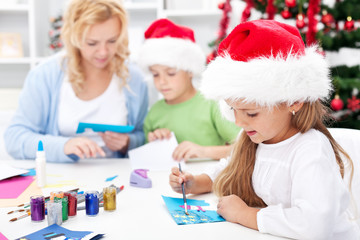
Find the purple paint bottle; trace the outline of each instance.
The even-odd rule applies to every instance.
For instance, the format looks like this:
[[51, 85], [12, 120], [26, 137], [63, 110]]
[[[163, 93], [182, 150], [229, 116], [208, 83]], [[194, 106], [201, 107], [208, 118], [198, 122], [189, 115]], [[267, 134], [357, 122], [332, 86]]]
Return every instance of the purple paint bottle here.
[[31, 220], [34, 222], [40, 222], [44, 220], [45, 218], [45, 199], [44, 197], [39, 195], [35, 195], [30, 197], [31, 218]]

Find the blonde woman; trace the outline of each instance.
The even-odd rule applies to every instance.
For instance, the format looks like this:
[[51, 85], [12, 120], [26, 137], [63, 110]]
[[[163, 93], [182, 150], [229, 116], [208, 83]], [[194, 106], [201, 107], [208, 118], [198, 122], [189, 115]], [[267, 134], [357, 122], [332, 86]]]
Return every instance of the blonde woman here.
[[[147, 112], [148, 102], [147, 87], [139, 70], [127, 60], [129, 55], [127, 25], [127, 15], [120, 1], [116, 0], [71, 0], [64, 15], [64, 23], [61, 36], [65, 46], [65, 51], [54, 56], [34, 69], [28, 74], [19, 103], [19, 107], [11, 124], [5, 133], [5, 144], [10, 155], [17, 159], [34, 159], [38, 141], [42, 140], [49, 161], [63, 162], [72, 161], [84, 158], [107, 157], [117, 158], [126, 156], [128, 150], [144, 144], [143, 122]], [[87, 132], [82, 135], [76, 134], [79, 122], [118, 125], [131, 125], [136, 128], [130, 133], [103, 132], [105, 133]]]
[[227, 220], [262, 232], [294, 239], [359, 239], [360, 235], [359, 227], [353, 219], [350, 202], [350, 192], [343, 175], [352, 176], [353, 166], [351, 159], [337, 143], [324, 125], [326, 113], [321, 101], [326, 100], [331, 90], [328, 66], [323, 57], [314, 47], [306, 48], [297, 28], [271, 20], [257, 20], [238, 25], [219, 46], [219, 55], [204, 72], [201, 90], [208, 98], [219, 100], [223, 103], [223, 112], [228, 113], [243, 130], [234, 146], [229, 162], [221, 161], [218, 166], [202, 175], [180, 174], [178, 168], [173, 168], [170, 177], [170, 184], [175, 191], [181, 193], [181, 183], [185, 182], [187, 193], [203, 193], [213, 190], [219, 196], [218, 213]]

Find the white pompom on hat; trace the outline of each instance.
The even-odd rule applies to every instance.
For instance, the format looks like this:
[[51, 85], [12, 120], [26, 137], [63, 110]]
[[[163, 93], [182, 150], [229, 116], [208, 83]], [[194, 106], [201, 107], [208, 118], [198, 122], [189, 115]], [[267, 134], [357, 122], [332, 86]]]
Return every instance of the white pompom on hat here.
[[157, 64], [172, 67], [193, 73], [195, 75], [200, 75], [203, 71], [205, 69], [206, 57], [200, 46], [196, 44], [193, 30], [187, 27], [178, 25], [167, 19], [159, 19], [154, 21], [145, 32], [145, 41], [139, 52], [138, 62], [141, 67], [147, 70], [149, 66]]
[[286, 103], [290, 105], [298, 101], [303, 102], [313, 102], [319, 99], [325, 100], [329, 95], [332, 89], [331, 80], [329, 76], [329, 67], [322, 54], [318, 53], [315, 46], [306, 48], [299, 32], [295, 27], [272, 20], [256, 20], [240, 24], [223, 40], [219, 46], [217, 58], [211, 62], [203, 74], [200, 90], [207, 98], [218, 100], [236, 100], [241, 99], [249, 103], [255, 103], [260, 106], [273, 107], [280, 103]]

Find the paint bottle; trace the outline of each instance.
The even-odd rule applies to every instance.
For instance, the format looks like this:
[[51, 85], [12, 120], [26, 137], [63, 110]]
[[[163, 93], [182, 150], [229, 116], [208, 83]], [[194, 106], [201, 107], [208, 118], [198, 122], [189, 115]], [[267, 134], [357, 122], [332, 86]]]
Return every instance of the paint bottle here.
[[54, 224], [61, 225], [63, 221], [62, 218], [62, 203], [60, 199], [53, 200], [46, 203], [47, 211], [47, 216], [48, 224], [49, 226]]
[[39, 195], [35, 195], [30, 197], [31, 220], [34, 222], [40, 222], [44, 220], [45, 218], [45, 199], [43, 196]]
[[111, 187], [105, 187], [103, 190], [104, 210], [107, 211], [112, 211], [116, 210], [116, 189], [117, 188], [109, 186]]
[[39, 141], [38, 145], [38, 149], [36, 153], [36, 157], [35, 161], [36, 163], [36, 178], [38, 187], [44, 187], [46, 184], [46, 159], [45, 152], [43, 148], [43, 144], [42, 141]]
[[99, 212], [99, 193], [96, 191], [89, 191], [85, 193], [85, 197], [86, 213], [87, 216], [96, 216]]

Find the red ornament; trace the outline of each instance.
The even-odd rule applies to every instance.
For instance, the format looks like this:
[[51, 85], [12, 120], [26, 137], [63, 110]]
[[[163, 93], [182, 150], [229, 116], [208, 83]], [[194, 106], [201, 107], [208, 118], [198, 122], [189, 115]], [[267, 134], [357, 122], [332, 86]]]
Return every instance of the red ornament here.
[[218, 8], [222, 10], [223, 8], [224, 10], [225, 4], [224, 2], [223, 2], [221, 2], [218, 4]]
[[347, 20], [344, 25], [344, 29], [348, 30], [349, 31], [353, 30], [354, 28], [354, 19], [353, 21], [351, 16], [349, 16], [348, 15]]
[[216, 56], [215, 52], [210, 53], [208, 56], [207, 54], [206, 63], [208, 64], [213, 60], [214, 60]]
[[286, 6], [283, 11], [282, 10], [281, 14], [284, 19], [288, 19], [292, 17], [292, 15], [288, 8]]
[[339, 95], [335, 95], [335, 98], [331, 101], [330, 105], [333, 110], [335, 111], [339, 111], [339, 110], [343, 109], [344, 105], [343, 101], [340, 99]]
[[297, 4], [296, 0], [285, 0], [285, 5], [290, 8], [295, 7]]
[[298, 29], [300, 29], [304, 28], [306, 24], [305, 23], [304, 15], [302, 14], [298, 14], [297, 16], [296, 25]]
[[347, 108], [353, 111], [353, 112], [359, 109], [360, 109], [360, 99], [357, 99], [356, 96], [353, 95], [351, 99], [347, 99], [348, 105], [347, 103]]
[[335, 20], [333, 16], [325, 10], [324, 10], [322, 14], [323, 14], [321, 20], [321, 21], [326, 27], [330, 27], [331, 28], [335, 26]]

